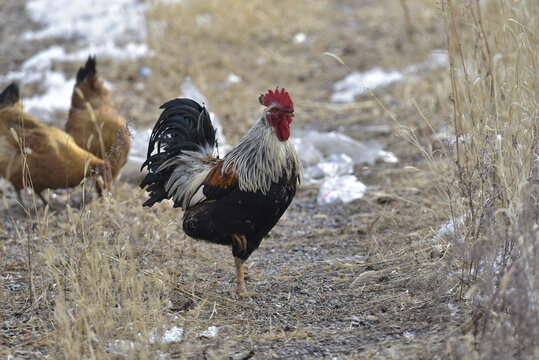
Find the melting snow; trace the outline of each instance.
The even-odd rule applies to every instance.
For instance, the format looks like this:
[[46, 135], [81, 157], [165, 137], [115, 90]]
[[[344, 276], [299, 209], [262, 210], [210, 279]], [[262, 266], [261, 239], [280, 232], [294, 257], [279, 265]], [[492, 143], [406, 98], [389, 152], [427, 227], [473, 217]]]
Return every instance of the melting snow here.
[[403, 334], [404, 337], [408, 339], [410, 339], [414, 337], [415, 335], [415, 334], [409, 331], [405, 331]]
[[163, 334], [160, 338], [156, 338], [155, 334], [151, 334], [148, 340], [148, 342], [152, 344], [156, 342], [166, 343], [173, 342], [180, 342], [182, 339], [184, 331], [183, 328], [175, 326], [168, 330], [165, 330]]
[[396, 70], [389, 71], [389, 72], [378, 67], [363, 73], [355, 71], [351, 73], [342, 80], [334, 84], [334, 89], [336, 92], [331, 96], [330, 101], [337, 103], [349, 103], [354, 102], [354, 100], [357, 95], [361, 95], [367, 92], [367, 89], [374, 89], [380, 87], [386, 86], [396, 81], [401, 80], [404, 76], [402, 73]]
[[68, 80], [62, 72], [55, 71], [51, 70], [53, 61], [60, 59], [68, 59], [67, 55], [62, 47], [54, 45], [30, 58], [25, 61], [21, 66], [21, 70], [11, 72], [0, 78], [3, 83], [15, 80], [24, 83], [32, 83], [36, 82], [45, 90], [44, 94], [31, 97], [26, 97], [22, 94], [25, 108], [29, 113], [40, 118], [40, 120], [44, 120], [42, 112], [49, 114], [56, 109], [66, 110], [69, 108], [74, 84], [74, 80]]
[[296, 44], [301, 44], [305, 42], [307, 38], [306, 34], [302, 32], [299, 32], [298, 34], [297, 32], [293, 38], [293, 42]]
[[230, 73], [225, 81], [225, 84], [228, 85], [237, 84], [242, 82], [242, 77], [236, 74], [232, 73]]
[[[26, 7], [31, 18], [45, 27], [35, 32], [27, 32], [23, 34], [23, 39], [29, 40], [49, 38], [77, 38], [84, 49], [77, 53], [84, 58], [90, 53], [100, 56], [129, 57], [134, 58], [147, 53], [145, 22], [144, 14], [150, 3], [133, 0], [93, 0], [86, 3], [69, 0], [29, 0]], [[123, 46], [118, 46], [119, 42], [125, 43], [126, 39], [132, 41]], [[121, 21], [117, 20], [121, 15]]]
[[218, 327], [214, 326], [210, 326], [207, 330], [203, 331], [199, 334], [199, 337], [212, 338], [216, 337], [218, 333]]
[[414, 76], [419, 72], [434, 69], [448, 65], [447, 55], [440, 50], [435, 53], [430, 54], [428, 58], [422, 63], [408, 66], [401, 72], [397, 70], [385, 70], [379, 67], [363, 72], [354, 71], [348, 75], [342, 80], [334, 84], [333, 88], [335, 92], [330, 99], [334, 103], [349, 103], [354, 102], [356, 96], [366, 94], [368, 89], [372, 90], [389, 85], [406, 77]]
[[435, 236], [430, 239], [433, 241], [435, 241], [446, 236], [453, 236], [455, 233], [455, 224], [457, 227], [457, 232], [459, 226], [464, 224], [465, 218], [466, 220], [466, 215], [459, 216], [461, 217], [451, 219], [442, 225]]
[[[148, 342], [151, 344], [158, 342], [164, 343], [177, 342], [181, 342], [183, 338], [184, 334], [184, 328], [175, 326], [170, 329], [164, 331], [163, 335], [160, 337], [153, 333], [149, 336]], [[198, 337], [213, 338], [217, 336], [218, 332], [218, 327], [214, 326], [210, 326], [208, 329], [203, 331], [198, 334]]]
[[451, 316], [455, 316], [457, 314], [458, 310], [458, 306], [451, 303], [449, 303], [447, 304], [450, 311]]
[[67, 80], [62, 72], [50, 71], [44, 73], [40, 85], [44, 87], [47, 91], [43, 94], [25, 98], [23, 95], [23, 103], [26, 111], [31, 114], [43, 120], [42, 112], [51, 113], [57, 109], [66, 110], [69, 108], [74, 85], [74, 81], [70, 80]]
[[132, 341], [116, 339], [112, 344], [105, 345], [105, 350], [108, 351], [112, 351], [117, 354], [121, 351], [131, 350], [135, 350], [139, 348], [141, 343]]
[[[63, 73], [52, 70], [54, 63], [65, 61], [84, 61], [90, 53], [99, 57], [110, 56], [116, 58], [135, 58], [148, 54], [144, 15], [151, 3], [134, 0], [94, 0], [84, 4], [67, 0], [28, 0], [26, 7], [30, 17], [44, 26], [40, 30], [23, 33], [22, 40], [37, 40], [49, 38], [74, 39], [78, 44], [78, 50], [68, 53], [62, 45], [53, 45], [25, 61], [19, 70], [0, 76], [2, 82], [17, 80], [24, 83], [38, 83], [46, 92], [33, 97], [24, 97], [26, 110], [46, 120], [45, 114], [50, 114], [56, 110], [65, 110], [69, 108], [74, 79], [67, 79]], [[319, 203], [327, 203], [337, 199], [344, 202], [363, 196], [366, 187], [352, 175], [354, 164], [373, 164], [378, 159], [388, 162], [398, 162], [397, 158], [392, 154], [384, 151], [382, 145], [376, 142], [361, 143], [343, 134], [332, 132], [323, 134], [311, 131], [299, 135], [293, 139], [304, 165], [307, 182], [318, 183], [324, 192], [319, 199]], [[397, 81], [403, 75], [394, 70], [388, 72], [378, 68], [366, 73], [353, 75], [336, 86], [335, 98], [347, 101], [353, 101], [350, 91], [354, 92], [359, 81], [364, 86], [375, 87]], [[140, 179], [140, 167], [146, 156], [148, 142], [151, 130], [132, 131], [133, 141], [127, 164], [121, 177]], [[181, 86], [182, 95], [208, 105], [207, 100], [187, 76]], [[231, 148], [226, 142], [218, 117], [210, 113], [217, 135], [221, 157]], [[430, 58], [424, 63], [406, 68], [404, 74], [417, 72], [437, 62], [436, 58]], [[224, 80], [227, 85], [242, 82], [241, 77], [232, 73]], [[298, 31], [293, 38], [294, 43], [300, 44], [306, 42], [307, 34]], [[211, 24], [211, 18], [201, 16], [198, 20], [200, 26]], [[117, 21], [120, 13], [123, 21]], [[257, 59], [257, 63], [262, 63], [264, 59]]]

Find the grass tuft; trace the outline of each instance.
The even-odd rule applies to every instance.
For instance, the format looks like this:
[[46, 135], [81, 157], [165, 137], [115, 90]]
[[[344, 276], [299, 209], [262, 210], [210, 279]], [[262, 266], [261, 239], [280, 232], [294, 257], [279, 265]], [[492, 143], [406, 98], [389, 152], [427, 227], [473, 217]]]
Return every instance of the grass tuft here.
[[539, 211], [537, 206], [539, 183], [537, 88], [537, 41], [534, 29], [537, 23], [536, 4], [532, 1], [513, 1], [510, 5], [504, 1], [482, 2], [477, 0], [465, 3], [453, 1], [442, 2], [442, 15], [445, 21], [449, 55], [453, 110], [454, 146], [448, 149], [454, 161], [454, 178], [441, 184], [451, 205], [453, 220], [462, 215], [463, 224], [455, 224], [455, 235], [452, 241], [454, 266], [458, 268], [462, 287], [461, 296], [468, 302], [472, 311], [469, 326], [475, 340], [466, 351], [472, 351], [481, 358], [534, 358], [534, 343], [538, 336], [536, 323], [537, 299], [535, 274]]

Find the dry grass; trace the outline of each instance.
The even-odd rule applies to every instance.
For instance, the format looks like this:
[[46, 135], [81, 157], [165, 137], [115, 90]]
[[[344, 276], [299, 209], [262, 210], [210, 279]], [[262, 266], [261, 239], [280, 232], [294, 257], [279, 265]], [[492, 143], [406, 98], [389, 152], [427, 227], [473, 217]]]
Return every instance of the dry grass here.
[[443, 185], [452, 208], [453, 217], [464, 216], [463, 224], [458, 225], [452, 245], [454, 265], [459, 267], [463, 290], [472, 310], [470, 322], [475, 338], [475, 347], [453, 344], [458, 353], [463, 354], [471, 350], [480, 358], [532, 358], [538, 356], [535, 342], [538, 336], [537, 319], [537, 306], [536, 247], [539, 234], [538, 188], [539, 180], [537, 90], [537, 4], [532, 1], [516, 1], [510, 4], [498, 0], [481, 6], [478, 0], [466, 4], [450, 2], [444, 5], [443, 14], [447, 30], [451, 68], [454, 138], [455, 177]]
[[[202, 0], [181, 5], [155, 4], [149, 15], [148, 26], [154, 57], [141, 64], [102, 63], [105, 78], [116, 85], [114, 94], [134, 125], [149, 126], [156, 120], [157, 106], [180, 93], [179, 85], [188, 74], [210, 101], [211, 110], [219, 114], [230, 143], [237, 141], [259, 115], [258, 93], [276, 85], [287, 88], [297, 103], [295, 127], [343, 131], [360, 140], [378, 138], [400, 157], [400, 165], [377, 164], [356, 169], [356, 175], [372, 187], [365, 198], [347, 205], [316, 206], [316, 188], [302, 186], [290, 209], [247, 264], [247, 286], [258, 294], [247, 298], [234, 297], [233, 259], [228, 248], [191, 240], [181, 230], [181, 212], [165, 203], [143, 210], [144, 194], [131, 184], [118, 183], [110, 196], [88, 202], [81, 198], [81, 189], [57, 193], [54, 212], [38, 206], [27, 212], [15, 205], [14, 196], [5, 185], [0, 190], [5, 205], [1, 208], [0, 249], [2, 321], [0, 354], [17, 358], [200, 358], [324, 358], [336, 356], [342, 358], [532, 358], [537, 335], [536, 312], [535, 246], [537, 239], [537, 183], [536, 42], [533, 31], [537, 13], [532, 1], [516, 1], [510, 9], [500, 1], [482, 5], [480, 14], [474, 1], [464, 4], [453, 0], [437, 7], [427, 0], [361, 2], [353, 1], [228, 1]], [[332, 84], [353, 69], [366, 70], [376, 66], [399, 69], [423, 60], [430, 50], [444, 48], [448, 41], [453, 72], [436, 71], [382, 90], [348, 105], [327, 104]], [[467, 214], [453, 235], [435, 236], [441, 223]], [[184, 328], [182, 342], [160, 342], [161, 333], [176, 326]], [[451, 146], [432, 137], [449, 124], [459, 145]], [[142, 80], [128, 75], [137, 65], [149, 65], [152, 76]], [[366, 132], [363, 127], [374, 124], [392, 124], [392, 132]], [[199, 335], [210, 326], [219, 326], [218, 336], [210, 339]], [[242, 76], [241, 84], [227, 85], [224, 81], [230, 72]], [[292, 42], [298, 31], [307, 35], [305, 44]], [[338, 55], [346, 67], [324, 52]]]

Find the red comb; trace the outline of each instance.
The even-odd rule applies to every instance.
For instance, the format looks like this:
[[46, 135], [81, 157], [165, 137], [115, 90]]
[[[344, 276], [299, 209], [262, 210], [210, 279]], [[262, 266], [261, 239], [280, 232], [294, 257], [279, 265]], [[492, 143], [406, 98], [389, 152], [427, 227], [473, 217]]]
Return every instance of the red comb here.
[[294, 112], [293, 102], [288, 93], [284, 88], [280, 90], [277, 88], [274, 93], [271, 89], [265, 94], [260, 96], [259, 100], [262, 105], [267, 106], [273, 103], [277, 103], [283, 107], [286, 112]]

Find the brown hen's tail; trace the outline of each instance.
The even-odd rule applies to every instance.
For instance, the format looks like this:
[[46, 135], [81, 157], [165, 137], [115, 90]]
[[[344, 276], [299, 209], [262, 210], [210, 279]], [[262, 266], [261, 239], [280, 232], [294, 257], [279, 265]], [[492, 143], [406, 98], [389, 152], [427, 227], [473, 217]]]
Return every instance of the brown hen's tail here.
[[18, 85], [14, 82], [13, 82], [5, 88], [0, 95], [0, 108], [6, 107], [14, 104], [18, 101], [20, 100], [20, 94]]
[[85, 66], [80, 68], [77, 74], [77, 85], [86, 80], [93, 81], [96, 75], [96, 57], [94, 56], [89, 56]]

